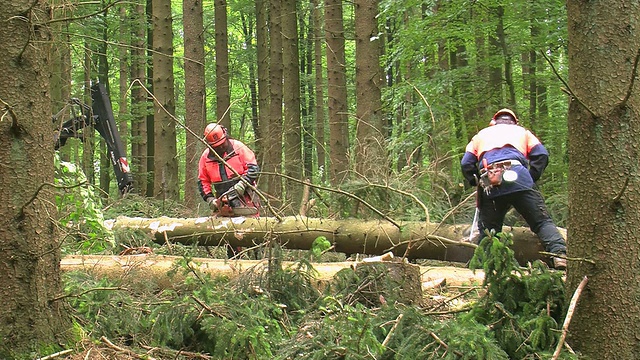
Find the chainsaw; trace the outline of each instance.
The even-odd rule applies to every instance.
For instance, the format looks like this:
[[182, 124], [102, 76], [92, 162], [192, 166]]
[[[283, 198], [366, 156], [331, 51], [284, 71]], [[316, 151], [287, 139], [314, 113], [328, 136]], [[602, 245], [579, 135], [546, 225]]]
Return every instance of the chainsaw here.
[[[251, 196], [247, 195], [244, 198], [239, 196], [236, 190], [233, 187], [218, 197], [218, 208], [217, 215], [225, 217], [246, 216], [258, 216], [259, 213], [258, 209], [251, 200]], [[247, 192], [252, 190], [247, 188]]]

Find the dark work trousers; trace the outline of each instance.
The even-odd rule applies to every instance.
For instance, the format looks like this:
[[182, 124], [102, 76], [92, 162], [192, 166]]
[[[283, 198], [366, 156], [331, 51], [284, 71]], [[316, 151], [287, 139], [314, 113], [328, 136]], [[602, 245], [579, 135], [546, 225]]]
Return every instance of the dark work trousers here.
[[513, 206], [517, 212], [521, 214], [528, 224], [530, 228], [540, 239], [547, 252], [558, 254], [566, 254], [566, 243], [555, 225], [549, 215], [541, 193], [536, 189], [531, 189], [512, 193], [488, 199], [481, 187], [478, 190], [481, 197], [479, 200], [479, 227], [480, 233], [476, 243], [483, 238], [485, 229], [493, 229], [496, 233], [501, 232], [505, 216], [509, 209]]

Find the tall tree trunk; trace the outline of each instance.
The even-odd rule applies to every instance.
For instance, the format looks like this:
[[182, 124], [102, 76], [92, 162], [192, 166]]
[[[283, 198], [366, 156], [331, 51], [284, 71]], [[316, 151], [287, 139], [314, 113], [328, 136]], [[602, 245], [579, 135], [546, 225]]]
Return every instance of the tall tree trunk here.
[[[95, 139], [95, 132], [92, 126], [83, 132], [83, 156], [82, 167], [90, 185], [95, 185], [94, 155]], [[92, 63], [90, 46], [88, 41], [84, 41], [84, 58], [83, 67], [84, 85], [83, 102], [86, 104], [91, 104], [91, 75]]]
[[216, 117], [217, 121], [227, 128], [230, 134], [232, 130], [231, 126], [230, 105], [229, 68], [228, 45], [227, 10], [227, 0], [215, 0], [215, 43], [216, 59], [215, 63], [216, 73]]
[[[70, 47], [68, 26], [68, 22], [58, 22], [51, 25], [52, 39], [52, 46], [51, 63], [52, 73], [50, 82], [51, 106], [51, 114], [58, 114], [60, 121], [65, 121], [71, 118], [71, 113], [70, 109], [66, 107], [70, 98], [70, 88], [71, 84], [70, 77]], [[61, 1], [51, 1], [53, 19], [60, 18], [64, 18], [68, 16], [67, 6]], [[66, 161], [71, 161], [71, 157], [73, 150], [78, 148], [75, 141], [69, 141], [66, 146], [61, 147], [58, 151], [61, 158]], [[61, 123], [55, 125], [59, 127]]]
[[[301, 33], [307, 34], [304, 40], [303, 52], [304, 56], [301, 66], [304, 72], [304, 80], [301, 88], [303, 101], [302, 102], [302, 133], [303, 171], [303, 175], [305, 179], [311, 179], [314, 173], [313, 162], [314, 127], [315, 125], [313, 111], [315, 106], [313, 74], [314, 44], [314, 30], [313, 9], [309, 9], [306, 15], [306, 19], [301, 17], [300, 22]], [[306, 21], [306, 25], [302, 25]]]
[[[155, 186], [155, 128], [155, 111], [149, 111], [146, 118], [147, 150], [147, 191], [146, 189], [147, 196], [154, 196]], [[153, 54], [153, 18], [152, 11], [154, 0], [146, 0], [146, 5], [145, 9], [148, 26], [147, 27], [147, 55], [148, 63], [146, 67], [147, 71], [146, 77], [147, 79], [147, 88], [150, 93], [147, 94], [147, 101], [155, 107], [155, 101], [152, 96], [154, 89], [153, 81], [154, 77]]]
[[[495, 27], [495, 32], [489, 35], [488, 57], [490, 65], [489, 66], [489, 88], [487, 106], [494, 107], [504, 107], [503, 83], [502, 72], [504, 61], [498, 61], [498, 59], [502, 59], [502, 52], [500, 36], [505, 34], [502, 28], [502, 21], [497, 21]], [[495, 17], [490, 17], [495, 22]]]
[[144, 3], [139, 3], [135, 5], [134, 26], [134, 31], [133, 46], [131, 50], [131, 77], [132, 81], [131, 94], [131, 110], [132, 114], [131, 129], [132, 156], [132, 166], [134, 178], [134, 189], [140, 196], [147, 196], [147, 180], [148, 176], [147, 169], [147, 115], [149, 111], [147, 99], [147, 94], [143, 86], [147, 83], [146, 72], [147, 57], [146, 56], [146, 30], [147, 20]]
[[569, 261], [567, 285], [571, 293], [586, 275], [589, 281], [571, 321], [570, 344], [591, 359], [639, 359], [640, 305], [638, 298], [640, 278], [640, 179], [637, 175], [638, 163], [637, 141], [640, 137], [640, 89], [638, 85], [638, 63], [640, 59], [640, 2], [605, 1], [591, 2], [569, 0], [567, 4], [568, 18], [568, 30], [569, 88], [573, 94], [569, 109], [568, 127], [569, 133], [569, 197], [568, 254], [571, 258], [590, 259], [596, 263]]
[[[284, 170], [286, 175], [293, 178], [302, 180], [303, 172], [302, 152], [300, 89], [300, 73], [299, 46], [297, 27], [297, 17], [296, 0], [282, 0], [282, 36], [283, 50], [282, 54], [283, 70], [283, 82], [284, 122], [283, 126], [284, 136]], [[286, 204], [296, 210], [302, 198], [302, 188], [299, 182], [286, 179], [285, 184]]]
[[[268, 130], [266, 133], [266, 141], [263, 143], [266, 155], [265, 162], [265, 170], [270, 172], [279, 174], [282, 170], [282, 150], [283, 146], [282, 137], [283, 130], [282, 125], [283, 112], [282, 108], [283, 94], [283, 87], [282, 83], [283, 79], [282, 20], [282, 0], [270, 0], [269, 30], [270, 48], [269, 70], [270, 83], [269, 87], [270, 99]], [[279, 206], [282, 194], [282, 182], [280, 176], [269, 176], [267, 184], [267, 190], [276, 200], [274, 206]]]
[[325, 114], [324, 81], [323, 56], [324, 52], [323, 49], [324, 39], [322, 7], [320, 5], [319, 0], [311, 0], [313, 7], [314, 30], [315, 38], [314, 42], [315, 86], [315, 121], [316, 125], [315, 132], [315, 143], [318, 173], [320, 174], [318, 181], [324, 182], [327, 178], [326, 154], [325, 147], [325, 133], [326, 123]]
[[171, 0], [153, 0], [152, 12], [153, 16], [153, 69], [154, 73], [153, 80], [153, 88], [156, 99], [155, 106], [155, 122], [154, 137], [155, 141], [154, 174], [154, 196], [159, 199], [179, 200], [178, 180], [178, 167], [176, 143], [176, 126], [174, 121], [175, 111], [174, 79], [173, 72], [173, 40], [172, 25]]
[[[109, 64], [107, 54], [109, 40], [108, 36], [107, 17], [107, 10], [105, 10], [101, 16], [102, 20], [101, 22], [102, 42], [99, 43], [98, 48], [98, 80], [105, 85], [107, 92], [110, 97], [109, 74]], [[99, 180], [101, 195], [105, 198], [109, 196], [111, 180], [111, 160], [109, 159], [105, 141], [101, 136], [99, 139], [100, 167]]]
[[267, 16], [268, 12], [266, 0], [256, 0], [256, 49], [258, 100], [258, 122], [259, 132], [256, 132], [256, 154], [258, 162], [263, 166], [267, 164], [269, 155], [267, 154], [266, 149], [270, 142], [265, 138], [268, 132], [270, 101], [269, 76], [269, 34]]
[[504, 64], [504, 81], [507, 88], [508, 96], [507, 100], [510, 108], [515, 109], [517, 104], [515, 96], [515, 87], [513, 79], [512, 54], [507, 43], [506, 34], [504, 24], [504, 6], [499, 6], [495, 8], [497, 20], [498, 22], [496, 30], [496, 35], [501, 51]]
[[[129, 132], [128, 119], [129, 115], [128, 102], [129, 64], [129, 60], [127, 52], [127, 47], [121, 45], [118, 47], [119, 63], [119, 110], [118, 129], [120, 133], [123, 149], [126, 154], [128, 147]], [[129, 44], [131, 39], [127, 34], [130, 34], [129, 23], [127, 16], [127, 5], [121, 5], [119, 9], [120, 30], [124, 38], [121, 38], [120, 41]]]
[[342, 2], [338, 0], [325, 0], [325, 24], [327, 72], [329, 128], [330, 136], [329, 141], [330, 163], [330, 181], [332, 185], [338, 186], [348, 177], [349, 161], [349, 143], [348, 112], [345, 61], [345, 41]]
[[[183, 14], [185, 61], [184, 59], [185, 73], [185, 123], [186, 127], [199, 135], [204, 129], [206, 117], [205, 92], [205, 75], [204, 66], [205, 62], [204, 49], [203, 5], [201, 0], [183, 0]], [[197, 181], [199, 157], [205, 145], [187, 131], [186, 136], [186, 146], [184, 198], [184, 205], [194, 209], [200, 198], [197, 186]]]
[[[256, 59], [252, 59], [248, 65], [251, 112], [251, 119], [252, 129], [254, 133], [254, 137], [256, 140], [256, 144], [254, 147], [254, 151], [257, 159], [261, 159], [260, 147], [257, 145], [258, 141], [262, 136], [258, 114], [258, 93], [257, 84], [256, 63]], [[253, 54], [256, 46], [253, 44], [254, 32], [254, 28], [256, 24], [251, 16], [246, 16], [248, 15], [242, 12], [241, 17], [245, 45], [249, 53]]]
[[61, 302], [53, 300], [62, 292], [60, 273], [60, 242], [54, 221], [56, 211], [54, 193], [48, 185], [54, 181], [53, 146], [51, 139], [51, 101], [49, 93], [50, 61], [48, 57], [50, 48], [48, 26], [41, 26], [49, 21], [49, 14], [46, 2], [5, 1], [0, 8], [0, 19], [4, 19], [0, 31], [0, 51], [4, 60], [0, 62], [0, 100], [5, 116], [0, 125], [0, 211], [4, 223], [0, 228], [0, 303], [0, 359], [43, 357], [44, 344], [68, 343], [72, 320]]
[[383, 124], [381, 89], [384, 83], [380, 62], [381, 50], [380, 31], [378, 27], [378, 1], [356, 0], [355, 4], [356, 74], [356, 117], [355, 168], [359, 175], [371, 180], [383, 178], [387, 174], [389, 167], [385, 165], [388, 161], [385, 149], [385, 140]]

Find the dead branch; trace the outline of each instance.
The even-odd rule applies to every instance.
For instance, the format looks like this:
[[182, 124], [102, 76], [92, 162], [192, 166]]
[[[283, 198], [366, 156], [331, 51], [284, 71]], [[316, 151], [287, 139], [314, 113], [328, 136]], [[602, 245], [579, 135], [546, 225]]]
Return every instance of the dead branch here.
[[584, 276], [582, 280], [573, 295], [563, 324], [561, 337], [557, 345], [551, 360], [557, 360], [567, 335], [570, 322], [575, 311], [576, 306], [580, 296], [588, 281], [587, 276]]

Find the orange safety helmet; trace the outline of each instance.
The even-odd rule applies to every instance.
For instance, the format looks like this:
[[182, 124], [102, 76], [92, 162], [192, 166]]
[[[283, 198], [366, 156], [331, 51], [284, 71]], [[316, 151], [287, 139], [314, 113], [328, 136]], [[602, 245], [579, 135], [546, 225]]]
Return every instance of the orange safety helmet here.
[[222, 145], [227, 138], [227, 134], [226, 129], [222, 126], [218, 124], [214, 123], [209, 123], [206, 127], [204, 131], [204, 135], [205, 139], [212, 147], [216, 147]]
[[495, 125], [497, 120], [500, 115], [508, 115], [512, 117], [515, 122], [517, 125], [519, 121], [515, 113], [511, 110], [507, 108], [503, 108], [496, 112], [491, 120], [490, 125]]

